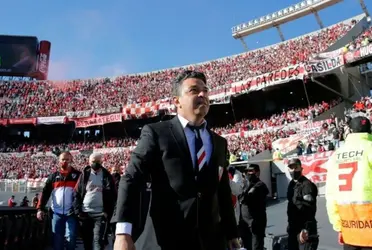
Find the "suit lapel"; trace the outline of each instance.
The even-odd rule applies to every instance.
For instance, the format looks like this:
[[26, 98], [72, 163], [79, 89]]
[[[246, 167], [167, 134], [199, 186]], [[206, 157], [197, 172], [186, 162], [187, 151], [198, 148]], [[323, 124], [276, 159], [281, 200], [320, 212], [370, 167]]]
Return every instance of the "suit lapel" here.
[[187, 141], [185, 133], [183, 128], [176, 115], [171, 121], [170, 129], [173, 137], [177, 144], [181, 153], [181, 157], [183, 158], [186, 163], [185, 165], [190, 166], [192, 171], [194, 168], [189, 147]]

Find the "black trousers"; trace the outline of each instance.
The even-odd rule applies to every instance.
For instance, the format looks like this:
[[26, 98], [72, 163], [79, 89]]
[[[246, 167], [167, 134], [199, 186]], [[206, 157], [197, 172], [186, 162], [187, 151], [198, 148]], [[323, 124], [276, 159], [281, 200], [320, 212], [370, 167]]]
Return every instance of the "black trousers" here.
[[107, 225], [107, 221], [106, 220], [103, 216], [99, 216], [93, 217], [88, 216], [81, 220], [81, 224], [82, 236], [84, 247], [85, 250], [104, 250], [105, 246], [105, 233]]
[[288, 235], [288, 250], [317, 250], [319, 243], [319, 238], [311, 238], [306, 242], [303, 244], [302, 245], [299, 241], [299, 235], [301, 231], [301, 230], [297, 232], [289, 232]]
[[372, 247], [363, 247], [353, 246], [345, 244], [344, 245], [343, 249], [346, 250], [372, 250]]
[[248, 250], [264, 250], [264, 240], [265, 236], [266, 220], [262, 221], [255, 221], [251, 223], [247, 223], [247, 222], [241, 219], [239, 222], [239, 230], [240, 236], [243, 242], [244, 247]]

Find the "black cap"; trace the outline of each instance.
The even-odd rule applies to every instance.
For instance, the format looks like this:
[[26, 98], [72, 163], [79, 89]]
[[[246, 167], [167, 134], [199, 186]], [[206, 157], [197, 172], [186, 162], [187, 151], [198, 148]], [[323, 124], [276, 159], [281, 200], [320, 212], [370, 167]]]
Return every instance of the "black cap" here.
[[259, 172], [260, 170], [260, 168], [258, 164], [249, 164], [247, 168], [247, 171], [254, 171]]
[[289, 159], [287, 165], [287, 166], [291, 168], [293, 165], [300, 165], [301, 167], [301, 163], [300, 159], [296, 158], [291, 158], [293, 159]]
[[350, 127], [353, 133], [371, 133], [371, 124], [369, 119], [365, 117], [361, 116], [360, 116], [353, 118], [350, 122]]

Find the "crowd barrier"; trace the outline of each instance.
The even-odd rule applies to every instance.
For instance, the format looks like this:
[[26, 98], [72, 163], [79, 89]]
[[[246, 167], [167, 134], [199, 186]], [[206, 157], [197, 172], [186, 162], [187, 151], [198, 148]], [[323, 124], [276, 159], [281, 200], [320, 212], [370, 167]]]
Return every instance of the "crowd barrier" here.
[[15, 207], [17, 208], [0, 207], [0, 250], [23, 250], [36, 249], [40, 250], [44, 249], [50, 244], [49, 239], [51, 239], [51, 225], [49, 216], [46, 216], [44, 221], [38, 221], [36, 217], [36, 209], [30, 208], [25, 208]]
[[22, 179], [13, 180], [9, 179], [4, 179], [0, 180], [0, 192], [22, 193], [28, 193], [41, 192], [45, 182], [45, 178], [42, 178], [38, 179], [28, 179], [30, 180]]

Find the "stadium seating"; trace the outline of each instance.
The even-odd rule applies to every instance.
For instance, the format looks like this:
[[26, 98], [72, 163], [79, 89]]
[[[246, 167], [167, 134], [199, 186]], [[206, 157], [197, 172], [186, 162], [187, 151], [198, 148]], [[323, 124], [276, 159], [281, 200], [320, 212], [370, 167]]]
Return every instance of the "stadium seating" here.
[[[57, 158], [50, 152], [56, 147], [72, 151], [74, 155], [74, 164], [77, 168], [81, 168], [87, 165], [87, 155], [80, 153], [80, 151], [89, 150], [99, 150], [103, 148], [107, 150], [102, 150], [104, 157], [105, 166], [109, 168], [125, 168], [129, 160], [130, 154], [130, 149], [136, 145], [135, 139], [118, 139], [97, 143], [74, 143], [63, 145], [47, 145], [43, 144], [31, 145], [24, 144], [3, 146], [0, 150], [8, 153], [0, 153], [0, 179], [9, 178], [43, 178], [56, 169], [57, 165]], [[244, 120], [235, 124], [222, 128], [211, 128], [227, 138], [229, 147], [231, 154], [241, 157], [241, 160], [245, 160], [267, 149], [271, 149], [272, 142], [280, 138], [284, 138], [299, 131], [301, 127], [294, 127], [289, 128], [285, 125], [295, 124], [296, 122], [310, 120], [338, 104], [339, 100], [334, 100], [329, 103], [325, 102], [320, 104], [316, 104], [306, 109], [290, 110], [281, 114], [272, 115], [270, 118], [261, 120]]]
[[40, 117], [64, 115], [69, 111], [100, 109], [115, 107], [119, 108], [126, 104], [141, 103], [163, 99], [170, 96], [171, 81], [179, 71], [186, 68], [198, 70], [206, 73], [211, 91], [223, 88], [235, 82], [245, 80], [250, 77], [272, 72], [288, 66], [304, 62], [312, 55], [323, 51], [348, 32], [356, 21], [342, 22], [325, 29], [268, 47], [221, 59], [174, 69], [169, 69], [137, 75], [130, 75], [111, 78], [67, 81], [61, 82], [52, 81], [36, 82], [1, 82], [0, 87], [0, 118], [19, 118]]
[[[94, 109], [120, 108], [127, 104], [142, 103], [163, 99], [170, 96], [170, 87], [171, 81], [179, 71], [185, 68], [199, 70], [207, 73], [210, 90], [222, 89], [231, 84], [248, 78], [300, 63], [304, 63], [311, 56], [324, 50], [348, 32], [356, 22], [351, 22], [342, 22], [333, 26], [314, 33], [268, 47], [242, 54], [200, 64], [137, 75], [130, 75], [113, 78], [94, 79], [59, 82], [55, 81], [33, 82], [11, 81], [0, 82], [0, 118], [18, 118], [41, 117], [64, 115], [69, 111], [89, 110]], [[81, 151], [95, 151], [103, 153], [105, 166], [109, 168], [125, 168], [129, 161], [131, 149], [136, 145], [136, 140], [128, 138], [120, 138], [101, 142], [74, 143], [54, 145], [39, 144], [33, 145], [0, 145], [0, 175], [0, 179], [43, 178], [57, 168], [57, 157], [49, 152], [55, 147], [74, 151], [74, 165], [79, 168], [87, 165], [87, 155]], [[263, 151], [272, 148], [272, 143], [278, 139], [301, 133], [301, 128], [295, 124], [304, 121], [310, 121], [315, 117], [338, 104], [340, 99], [311, 106], [306, 109], [290, 110], [281, 114], [274, 115], [267, 119], [246, 119], [223, 128], [217, 127], [212, 129], [227, 138], [230, 152], [237, 160], [246, 160]], [[354, 50], [371, 42], [372, 38], [372, 29], [369, 29], [352, 43], [344, 48], [345, 52]], [[369, 110], [372, 106], [370, 98], [364, 98], [348, 113], [363, 112], [369, 116]], [[311, 133], [306, 140], [310, 142], [314, 139]]]

